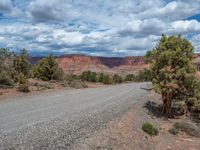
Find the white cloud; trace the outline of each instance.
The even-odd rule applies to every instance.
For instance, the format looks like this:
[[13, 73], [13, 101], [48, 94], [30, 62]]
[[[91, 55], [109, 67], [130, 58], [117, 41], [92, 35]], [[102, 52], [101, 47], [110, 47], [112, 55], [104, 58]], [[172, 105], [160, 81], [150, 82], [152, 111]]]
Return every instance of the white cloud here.
[[153, 18], [155, 19], [135, 20], [134, 20], [128, 23], [127, 24], [126, 26], [119, 30], [119, 32], [121, 35], [128, 36], [144, 36], [153, 34], [154, 35], [161, 35], [163, 33], [166, 26], [165, 27], [165, 23], [160, 20]]
[[181, 20], [173, 22], [172, 22], [170, 27], [169, 29], [169, 33], [174, 34], [184, 34], [191, 33], [200, 32], [200, 22], [199, 22], [195, 20]]
[[198, 35], [194, 35], [190, 41], [191, 41], [194, 47], [195, 51], [196, 52], [200, 53], [200, 43], [199, 45], [200, 41], [200, 34], [196, 34]]
[[82, 33], [76, 32], [65, 32], [67, 31], [60, 29], [56, 29], [58, 30], [54, 30], [52, 34], [53, 34], [54, 39], [55, 39], [60, 42], [66, 44], [70, 46], [70, 45], [74, 45], [81, 44], [81, 43], [83, 40], [84, 35], [80, 34]]
[[0, 12], [3, 12], [5, 16], [6, 15], [13, 17], [17, 17], [22, 15], [22, 11], [16, 7], [14, 7], [11, 1], [12, 0], [1, 0], [0, 3]]
[[[2, 36], [5, 38], [4, 41], [0, 41], [0, 45], [8, 45], [11, 49], [14, 43], [16, 48], [21, 48], [21, 46], [27, 46], [22, 48], [32, 49], [36, 49], [41, 50], [39, 49], [42, 45], [42, 50], [49, 50], [54, 48], [54, 50], [59, 50], [63, 48], [77, 45], [82, 43], [84, 36], [84, 35], [78, 32], [74, 32], [68, 31], [64, 29], [59, 29], [59, 27], [57, 26], [50, 26], [43, 24], [39, 24], [35, 25], [24, 23], [25, 24], [15, 23], [17, 24], [7, 25], [0, 25], [1, 30], [0, 31], [0, 37]], [[27, 44], [22, 44], [22, 42], [24, 42]]]
[[71, 9], [71, 5], [70, 5], [64, 0], [38, 0], [31, 2], [29, 6], [29, 10], [28, 15], [35, 21], [41, 22], [45, 21], [54, 20], [64, 20], [66, 19], [75, 17], [79, 15], [79, 14]]
[[150, 35], [161, 35], [162, 33], [169, 34], [176, 34], [174, 35], [180, 34], [182, 35], [194, 33], [199, 33], [200, 31], [200, 22], [199, 22], [196, 20], [179, 20], [172, 22], [166, 22], [156, 19], [148, 19], [150, 20], [144, 19], [146, 20], [134, 20], [130, 22], [125, 26], [117, 32], [123, 36], [141, 37], [146, 37]]
[[134, 50], [138, 51], [136, 50], [149, 50], [154, 46], [155, 46], [158, 41], [160, 37], [161, 36], [146, 36], [148, 37], [136, 38], [131, 37], [127, 37], [119, 44], [118, 45], [119, 49], [123, 49], [132, 50], [132, 51]]
[[199, 12], [200, 6], [200, 1], [196, 0], [197, 1], [193, 0], [191, 2], [187, 1], [183, 1], [179, 0], [178, 1], [174, 1], [169, 3], [166, 5], [158, 7], [154, 7], [146, 11], [141, 13], [139, 16], [139, 17], [144, 18], [149, 18], [154, 17], [158, 18], [162, 20], [171, 20], [171, 21], [175, 20], [184, 19], [190, 16]]
[[[32, 51], [35, 50], [44, 52], [54, 50], [63, 53], [83, 53], [95, 55], [100, 54], [113, 56], [118, 55], [122, 56], [124, 55], [143, 54], [148, 50], [152, 49], [159, 39], [162, 33], [169, 34], [182, 34], [186, 37], [190, 37], [186, 35], [200, 34], [200, 22], [196, 20], [187, 20], [186, 18], [197, 14], [200, 9], [200, 0], [176, 0], [172, 1], [164, 0], [109, 0], [54, 0], [27, 0], [29, 1], [17, 0], [13, 1], [9, 0], [0, 0], [0, 11], [3, 12], [3, 18], [5, 15], [5, 22], [1, 19], [0, 30], [0, 45], [18, 49], [22, 48], [26, 48]], [[199, 37], [197, 35], [190, 39], [192, 41], [196, 48], [200, 47]]]

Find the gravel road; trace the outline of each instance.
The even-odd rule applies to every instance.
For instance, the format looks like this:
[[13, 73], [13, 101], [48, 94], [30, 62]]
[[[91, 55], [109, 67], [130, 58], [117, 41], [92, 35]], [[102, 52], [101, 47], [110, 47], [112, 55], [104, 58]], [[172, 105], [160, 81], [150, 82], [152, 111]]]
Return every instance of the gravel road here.
[[8, 99], [0, 102], [0, 149], [70, 149], [81, 139], [90, 135], [95, 131], [103, 127], [110, 121], [114, 121], [126, 112], [138, 101], [145, 98], [149, 91], [142, 89], [147, 87], [147, 83], [133, 83], [131, 84], [124, 84], [113, 86], [89, 89], [71, 90], [62, 91], [22, 97]]

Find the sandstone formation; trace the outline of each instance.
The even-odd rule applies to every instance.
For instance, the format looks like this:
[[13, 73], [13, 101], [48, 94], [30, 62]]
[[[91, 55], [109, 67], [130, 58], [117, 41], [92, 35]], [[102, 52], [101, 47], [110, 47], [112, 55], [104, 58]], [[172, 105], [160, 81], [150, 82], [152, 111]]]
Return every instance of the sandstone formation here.
[[66, 55], [57, 58], [57, 61], [60, 67], [63, 68], [64, 72], [66, 73], [79, 74], [84, 71], [89, 70], [97, 72], [103, 72], [111, 74], [117, 73], [120, 74], [125, 74], [138, 72], [140, 70], [147, 67], [147, 66], [144, 62], [144, 58], [141, 56], [121, 57], [110, 57], [112, 58], [104, 57], [85, 56], [83, 55]]
[[[122, 75], [128, 74], [131, 73], [136, 73], [141, 70], [148, 67], [148, 65], [144, 63], [144, 58], [143, 56], [139, 56], [119, 57], [98, 57], [94, 56], [78, 55], [62, 55], [64, 56], [56, 57], [56, 59], [59, 65], [64, 71], [67, 74], [80, 74], [84, 71], [91, 70], [91, 71], [108, 73], [108, 74], [112, 74], [116, 73]], [[194, 63], [198, 71], [200, 71], [200, 54], [195, 54], [194, 57]], [[43, 57], [31, 57], [30, 60], [32, 64], [34, 64]]]

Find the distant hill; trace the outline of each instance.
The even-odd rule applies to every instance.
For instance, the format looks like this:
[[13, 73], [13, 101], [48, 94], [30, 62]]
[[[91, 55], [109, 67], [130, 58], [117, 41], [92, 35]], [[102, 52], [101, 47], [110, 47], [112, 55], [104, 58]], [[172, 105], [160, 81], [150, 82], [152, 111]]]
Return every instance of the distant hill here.
[[[103, 57], [95, 56], [77, 55], [65, 55], [57, 57], [56, 58], [56, 59], [59, 65], [64, 71], [66, 73], [80, 74], [84, 71], [89, 70], [97, 72], [104, 72], [109, 74], [113, 74], [117, 73], [122, 75], [131, 73], [135, 73], [143, 69], [148, 67], [148, 65], [144, 63], [144, 58], [143, 56], [139, 56], [119, 57]], [[194, 63], [197, 67], [197, 68], [200, 72], [200, 54], [195, 54], [194, 57]], [[36, 62], [42, 58], [43, 57], [30, 57], [30, 60], [32, 64], [38, 63]]]
[[[93, 56], [77, 55], [63, 55], [65, 56], [56, 57], [56, 59], [59, 65], [64, 71], [66, 73], [80, 74], [81, 73], [84, 71], [89, 70], [97, 72], [103, 72], [111, 74], [117, 73], [122, 75], [125, 74], [133, 73], [137, 72], [142, 69], [147, 67], [147, 66], [144, 62], [144, 57], [142, 56], [119, 57], [97, 57]], [[43, 57], [31, 57], [30, 60], [32, 64], [34, 64]]]
[[105, 72], [111, 74], [117, 73], [119, 74], [123, 74], [134, 73], [142, 69], [147, 67], [147, 66], [144, 62], [144, 58], [141, 56], [121, 57], [109, 57], [111, 58], [105, 57], [83, 56], [84, 55], [65, 55], [67, 56], [62, 56], [57, 58], [57, 61], [60, 67], [63, 68], [64, 72], [67, 73], [72, 72], [76, 74], [80, 74], [82, 72], [86, 70], [89, 70], [97, 72]]

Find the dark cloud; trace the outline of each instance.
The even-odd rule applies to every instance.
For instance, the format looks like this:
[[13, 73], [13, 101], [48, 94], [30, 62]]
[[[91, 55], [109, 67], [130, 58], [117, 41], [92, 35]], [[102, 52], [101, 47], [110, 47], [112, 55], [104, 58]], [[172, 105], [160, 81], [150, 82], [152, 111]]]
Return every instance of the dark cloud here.
[[10, 12], [12, 8], [12, 4], [10, 0], [1, 0], [0, 3], [0, 11], [5, 11]]
[[34, 21], [38, 22], [55, 21], [63, 21], [70, 18], [77, 17], [75, 16], [79, 14], [75, 12], [75, 11], [71, 9], [71, 6], [66, 2], [68, 1], [62, 0], [36, 0], [32, 2], [31, 2], [28, 8], [29, 8], [28, 12], [30, 16]]

